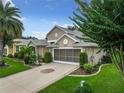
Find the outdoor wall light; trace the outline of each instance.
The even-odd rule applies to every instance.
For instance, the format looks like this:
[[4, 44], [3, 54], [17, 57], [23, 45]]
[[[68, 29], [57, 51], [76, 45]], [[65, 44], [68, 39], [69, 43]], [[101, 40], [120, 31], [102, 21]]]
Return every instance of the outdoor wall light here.
[[80, 85], [82, 88], [85, 82], [83, 79], [81, 82], [80, 80]]

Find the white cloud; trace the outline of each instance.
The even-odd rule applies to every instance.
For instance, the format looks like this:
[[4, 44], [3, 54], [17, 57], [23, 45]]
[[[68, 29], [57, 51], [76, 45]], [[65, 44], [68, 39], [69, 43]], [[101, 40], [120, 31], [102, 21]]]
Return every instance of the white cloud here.
[[42, 32], [38, 31], [40, 32], [32, 32], [31, 36], [34, 37], [38, 38], [39, 39], [45, 39], [46, 37], [47, 32]]
[[53, 20], [52, 25], [58, 25], [60, 24], [56, 21], [54, 21]]
[[42, 39], [46, 38], [46, 34], [56, 25], [63, 26], [61, 27], [66, 27], [71, 25], [73, 24], [67, 23], [63, 23], [55, 20], [51, 20], [43, 18], [39, 19], [35, 19], [33, 20], [29, 18], [30, 19], [23, 17], [22, 19], [24, 23], [25, 29], [24, 33], [22, 34], [25, 36], [32, 36], [37, 38]]
[[[35, 37], [39, 39], [45, 39], [48, 32], [49, 31], [45, 32], [39, 31], [35, 31], [30, 34], [32, 35], [30, 36]], [[72, 26], [72, 24], [59, 24], [58, 22], [54, 21], [49, 23], [51, 26], [52, 27], [56, 25], [57, 25], [67, 28], [68, 26]], [[48, 25], [48, 22], [47, 21], [43, 21], [46, 22]]]
[[65, 22], [65, 24], [57, 22], [58, 21], [54, 21], [53, 20], [52, 25], [57, 25], [67, 28], [69, 26], [73, 26], [73, 24], [66, 24]]
[[73, 26], [73, 24], [63, 24], [60, 26], [67, 28], [69, 26]]

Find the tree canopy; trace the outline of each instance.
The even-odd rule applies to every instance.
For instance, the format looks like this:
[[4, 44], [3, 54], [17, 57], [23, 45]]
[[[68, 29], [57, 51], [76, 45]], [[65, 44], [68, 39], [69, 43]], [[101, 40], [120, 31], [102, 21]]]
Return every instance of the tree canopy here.
[[0, 0], [0, 61], [2, 56], [3, 56], [3, 51], [6, 44], [10, 43], [11, 40], [15, 38], [23, 36], [22, 35], [22, 31], [24, 30], [23, 23], [19, 20], [21, 19], [20, 15], [20, 11], [17, 7], [13, 6], [11, 6], [10, 2], [8, 2], [4, 5], [2, 0]]
[[0, 3], [0, 37], [2, 38], [6, 36], [4, 35], [8, 35], [12, 37], [13, 37], [13, 38], [22, 36], [22, 32], [24, 29], [22, 22], [19, 20], [21, 18], [19, 14], [20, 14], [20, 12], [18, 8], [10, 6], [10, 3], [9, 2], [4, 6], [1, 0]]
[[101, 49], [102, 50], [109, 53], [113, 61], [118, 68], [121, 73], [124, 77], [124, 62], [123, 58], [124, 40], [124, 0], [92, 0], [90, 4], [87, 4], [86, 1], [82, 0], [76, 0], [76, 2], [79, 6], [77, 10], [75, 12], [74, 10], [74, 15], [71, 19], [74, 21], [74, 25], [79, 29], [79, 31], [83, 32], [86, 36], [85, 38], [84, 36], [84, 40], [88, 42], [93, 42], [97, 44]]

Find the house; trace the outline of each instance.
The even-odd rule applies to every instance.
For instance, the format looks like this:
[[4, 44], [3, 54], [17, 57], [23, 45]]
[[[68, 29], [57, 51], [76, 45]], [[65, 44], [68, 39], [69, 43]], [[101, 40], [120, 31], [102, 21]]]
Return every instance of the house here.
[[45, 40], [31, 39], [15, 39], [14, 42], [13, 47], [9, 48], [6, 48], [7, 52], [7, 54], [13, 54], [19, 51], [20, 47], [25, 46], [30, 46], [34, 47], [37, 56], [37, 54], [38, 54], [43, 56], [46, 51], [50, 51], [52, 53], [53, 57], [53, 61], [55, 62], [62, 63], [75, 64], [79, 64], [80, 57], [79, 57], [81, 52], [86, 52], [88, 55], [88, 59], [90, 63], [95, 64], [100, 61], [104, 53], [103, 52], [97, 53], [99, 49], [97, 45], [98, 44], [88, 42], [84, 42], [84, 40], [82, 38], [86, 36], [81, 32], [74, 29], [70, 27], [68, 28], [64, 28], [60, 26], [55, 26], [47, 35]]
[[14, 39], [13, 42], [12, 46], [6, 46], [4, 50], [4, 54], [7, 55], [11, 54], [14, 55], [14, 54], [19, 52], [20, 48], [24, 46], [30, 46], [34, 48], [36, 54], [38, 55], [42, 55], [46, 52], [44, 51], [47, 51], [46, 44], [47, 46], [47, 41], [45, 40], [31, 39]]
[[53, 56], [53, 61], [55, 62], [64, 63], [79, 64], [79, 57], [81, 52], [86, 52], [88, 55], [88, 59], [90, 63], [95, 64], [100, 61], [100, 60], [104, 53], [102, 52], [101, 52], [97, 54], [97, 53], [99, 49], [97, 45], [98, 44], [86, 42], [83, 42], [85, 41], [81, 38], [86, 36], [81, 32], [74, 29], [59, 27], [61, 26], [56, 26], [47, 34], [46, 38], [48, 43], [47, 47], [49, 48], [49, 51], [51, 51]]

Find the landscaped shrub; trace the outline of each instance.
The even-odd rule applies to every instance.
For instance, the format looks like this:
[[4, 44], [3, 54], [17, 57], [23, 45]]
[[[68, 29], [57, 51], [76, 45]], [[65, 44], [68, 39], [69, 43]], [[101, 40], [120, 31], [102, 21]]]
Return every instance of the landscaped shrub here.
[[110, 56], [106, 55], [104, 55], [101, 60], [102, 65], [103, 64], [108, 63], [112, 63]]
[[25, 64], [29, 64], [29, 56], [25, 56], [24, 59]]
[[[34, 64], [35, 63], [37, 58], [36, 57], [35, 51], [33, 47], [28, 46], [22, 47], [21, 46], [19, 53], [20, 54], [18, 54], [20, 59], [24, 59], [24, 62], [26, 58], [26, 63], [30, 64]], [[28, 55], [28, 58], [27, 57]], [[28, 60], [28, 63], [27, 61]]]
[[44, 61], [45, 63], [49, 63], [52, 62], [52, 54], [50, 52], [46, 52], [44, 56]]
[[15, 53], [14, 56], [14, 58], [18, 58], [18, 53]]
[[91, 73], [93, 69], [93, 65], [91, 64], [84, 64], [83, 66], [84, 70], [88, 73]]
[[75, 93], [92, 93], [92, 90], [90, 86], [86, 83], [85, 82], [81, 88], [81, 86], [76, 89]]
[[13, 55], [12, 54], [8, 54], [8, 55], [9, 58], [13, 58]]
[[88, 63], [88, 56], [86, 52], [82, 52], [84, 53], [80, 53], [80, 67], [83, 68], [83, 65], [87, 63]]
[[18, 59], [24, 59], [24, 55], [19, 52], [18, 55]]
[[38, 55], [37, 58], [39, 64], [41, 64], [43, 62], [42, 59], [42, 55]]
[[35, 54], [33, 53], [29, 55], [29, 64], [35, 64], [35, 63], [37, 59]]
[[45, 60], [42, 56], [42, 62], [45, 62]]

